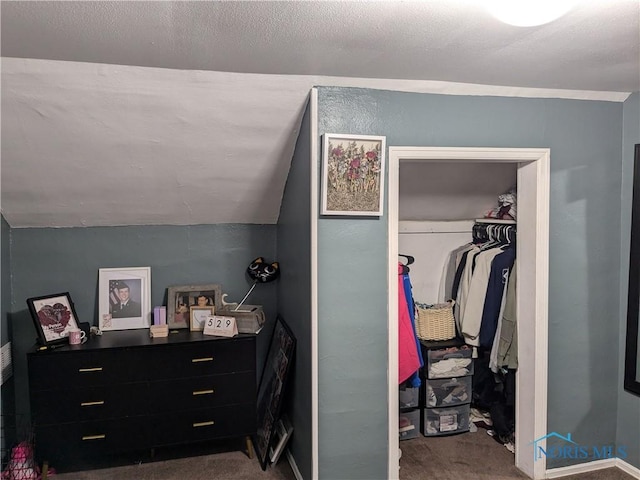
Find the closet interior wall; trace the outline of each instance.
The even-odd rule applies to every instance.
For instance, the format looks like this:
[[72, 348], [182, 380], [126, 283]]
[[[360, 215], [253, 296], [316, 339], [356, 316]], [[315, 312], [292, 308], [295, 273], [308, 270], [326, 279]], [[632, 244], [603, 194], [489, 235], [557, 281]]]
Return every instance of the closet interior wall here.
[[474, 219], [483, 217], [486, 212], [497, 205], [498, 195], [507, 191], [517, 183], [517, 164], [505, 164], [477, 162], [418, 162], [402, 161], [400, 165], [399, 188], [399, 232], [398, 245], [399, 253], [413, 256], [415, 260], [410, 272], [413, 294], [416, 301], [429, 304], [438, 302], [439, 286], [445, 261], [449, 252], [461, 245], [470, 242]]
[[414, 300], [419, 303], [432, 304], [448, 300], [448, 298], [439, 297], [439, 289], [445, 261], [449, 252], [471, 240], [473, 221], [450, 221], [425, 220], [421, 221], [399, 221], [399, 252], [412, 256], [416, 259], [410, 267], [410, 275]]

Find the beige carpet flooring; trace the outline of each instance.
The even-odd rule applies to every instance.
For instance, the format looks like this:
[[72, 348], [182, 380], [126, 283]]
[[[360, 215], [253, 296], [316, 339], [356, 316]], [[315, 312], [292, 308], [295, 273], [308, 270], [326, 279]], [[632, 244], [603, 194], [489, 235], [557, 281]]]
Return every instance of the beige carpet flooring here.
[[[514, 467], [514, 455], [486, 434], [486, 430], [480, 428], [477, 432], [444, 437], [421, 437], [400, 442], [402, 453], [399, 472], [401, 480], [516, 480], [528, 478]], [[223, 451], [218, 453], [92, 470], [66, 473], [52, 476], [51, 480], [209, 480], [213, 479], [232, 480], [296, 480], [284, 454], [276, 466], [263, 472], [256, 458], [250, 459], [241, 451]], [[565, 477], [564, 480], [633, 480], [633, 477], [617, 469], [607, 469], [594, 472]], [[327, 480], [351, 480], [347, 479], [322, 479]]]
[[[476, 480], [512, 480], [527, 479], [528, 477], [515, 467], [513, 454], [487, 434], [485, 429], [479, 428], [477, 432], [441, 437], [420, 437], [399, 442], [402, 453], [400, 461], [400, 480], [459, 480], [463, 479]], [[607, 469], [599, 471], [563, 477], [566, 480], [633, 480], [633, 477], [618, 469]]]
[[51, 480], [210, 480], [214, 479], [233, 480], [296, 480], [286, 458], [282, 457], [277, 465], [263, 472], [257, 458], [250, 459], [242, 452], [237, 451], [169, 460], [95, 470], [58, 474], [50, 477]]

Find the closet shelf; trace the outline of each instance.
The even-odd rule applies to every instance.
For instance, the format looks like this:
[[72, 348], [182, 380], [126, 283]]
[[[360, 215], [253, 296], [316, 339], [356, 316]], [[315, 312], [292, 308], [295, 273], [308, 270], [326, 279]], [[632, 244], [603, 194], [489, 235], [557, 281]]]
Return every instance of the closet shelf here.
[[400, 234], [429, 233], [463, 233], [470, 232], [475, 220], [436, 221], [432, 221], [426, 220], [424, 221], [399, 221], [398, 230]]
[[474, 221], [477, 223], [498, 224], [515, 225], [517, 224], [517, 220], [501, 219], [485, 218], [481, 218]]

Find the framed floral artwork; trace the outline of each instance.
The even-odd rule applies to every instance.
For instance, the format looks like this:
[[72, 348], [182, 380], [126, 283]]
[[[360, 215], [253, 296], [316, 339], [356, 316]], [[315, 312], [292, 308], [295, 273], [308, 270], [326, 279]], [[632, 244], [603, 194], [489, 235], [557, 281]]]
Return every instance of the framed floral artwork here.
[[149, 328], [151, 323], [151, 278], [150, 267], [126, 267], [124, 268], [105, 268], [99, 269], [99, 327], [102, 331]]
[[382, 136], [331, 134], [323, 134], [321, 215], [381, 216], [383, 212], [386, 137]]
[[36, 328], [39, 342], [43, 345], [49, 345], [68, 342], [68, 331], [79, 328], [77, 317], [75, 312], [74, 305], [68, 292], [55, 294], [37, 297], [27, 298], [27, 304]]

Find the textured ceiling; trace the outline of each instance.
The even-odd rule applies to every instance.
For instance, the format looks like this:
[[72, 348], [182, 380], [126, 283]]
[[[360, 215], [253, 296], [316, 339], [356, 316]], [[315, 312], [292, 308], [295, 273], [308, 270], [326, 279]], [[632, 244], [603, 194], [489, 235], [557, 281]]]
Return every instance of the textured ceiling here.
[[640, 91], [639, 64], [639, 0], [588, 0], [562, 18], [541, 27], [525, 28], [509, 26], [496, 21], [474, 0], [425, 0], [420, 1], [362, 2], [251, 2], [181, 1], [2, 2], [2, 55], [7, 56], [156, 67], [250, 73], [314, 75], [432, 80], [501, 85], [591, 90]]
[[350, 85], [401, 90], [624, 100], [627, 92], [640, 91], [640, 2], [636, 0], [587, 0], [559, 20], [539, 27], [520, 28], [501, 24], [486, 13], [475, 0], [426, 0], [419, 2], [179, 2], [167, 1], [25, 2], [1, 1], [2, 89], [2, 213], [13, 227], [141, 224], [275, 223], [280, 202], [308, 90], [314, 85]]

